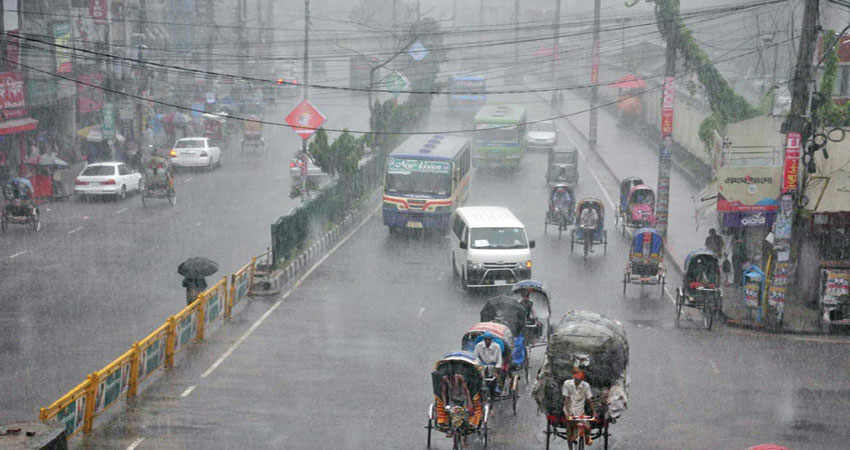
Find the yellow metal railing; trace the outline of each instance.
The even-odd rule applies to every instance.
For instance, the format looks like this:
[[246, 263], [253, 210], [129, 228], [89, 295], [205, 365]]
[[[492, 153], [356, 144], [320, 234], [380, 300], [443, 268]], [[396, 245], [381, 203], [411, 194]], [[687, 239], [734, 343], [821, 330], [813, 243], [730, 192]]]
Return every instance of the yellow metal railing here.
[[203, 340], [205, 333], [214, 321], [229, 318], [232, 313], [233, 306], [249, 295], [258, 258], [268, 256], [264, 254], [257, 257], [231, 275], [229, 287], [226, 275], [201, 294], [192, 302], [143, 339], [134, 343], [130, 349], [98, 371], [92, 373], [80, 384], [47, 407], [40, 409], [39, 419], [43, 421], [55, 419], [65, 425], [66, 435], [70, 438], [81, 431], [87, 434], [92, 430], [94, 419], [115, 404], [122, 398], [131, 398], [137, 395], [140, 383], [160, 368], [170, 368], [174, 366], [174, 355], [195, 341]]

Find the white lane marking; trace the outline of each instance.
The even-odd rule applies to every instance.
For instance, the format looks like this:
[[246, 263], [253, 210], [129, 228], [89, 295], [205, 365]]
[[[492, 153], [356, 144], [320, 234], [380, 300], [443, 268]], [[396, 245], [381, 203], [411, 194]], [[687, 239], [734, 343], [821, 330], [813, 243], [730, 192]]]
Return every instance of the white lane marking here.
[[717, 375], [721, 374], [716, 364], [713, 360], [708, 360], [709, 364], [710, 365], [713, 372]]
[[201, 223], [202, 222], [198, 222], [198, 224], [197, 222], [195, 226], [197, 227], [200, 227]]
[[[587, 166], [587, 169], [599, 187], [612, 209], [616, 209], [616, 205], [607, 191], [601, 182], [594, 170]], [[577, 150], [583, 161], [588, 161], [582, 150], [569, 132], [564, 132], [573, 145]]]
[[190, 386], [181, 393], [179, 397], [184, 398], [191, 394], [191, 393], [196, 387], [197, 386], [194, 385]]
[[421, 318], [423, 315], [426, 309], [427, 308], [423, 307], [419, 309], [418, 313], [418, 317]]
[[134, 441], [128, 446], [126, 450], [133, 450], [137, 448], [145, 439], [145, 437], [140, 437]]
[[370, 214], [365, 217], [361, 223], [356, 226], [353, 230], [331, 249], [324, 256], [311, 266], [309, 270], [294, 283], [292, 287], [276, 302], [242, 335], [200, 376], [205, 379], [226, 360], [254, 331], [257, 328], [289, 297], [293, 291], [299, 287], [303, 281], [309, 277], [315, 269], [319, 266], [352, 236], [383, 206], [380, 203]]
[[91, 218], [88, 216], [83, 216], [83, 220], [88, 220]]
[[15, 258], [28, 252], [28, 250], [24, 250], [9, 256], [10, 260], [11, 258]]
[[129, 208], [126, 207], [124, 208], [123, 208], [119, 210], [115, 213], [116, 215], [120, 214], [124, 212]]
[[193, 177], [189, 177], [184, 180], [184, 183], [188, 183], [192, 181], [195, 178]]
[[73, 234], [83, 229], [83, 227], [81, 226], [69, 231], [68, 234]]

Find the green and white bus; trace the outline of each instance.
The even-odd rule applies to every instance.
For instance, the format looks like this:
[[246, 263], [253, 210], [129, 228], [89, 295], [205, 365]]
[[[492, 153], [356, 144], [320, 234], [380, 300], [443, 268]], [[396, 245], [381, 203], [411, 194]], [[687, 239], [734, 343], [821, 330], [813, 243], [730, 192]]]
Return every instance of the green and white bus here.
[[526, 112], [524, 107], [519, 105], [484, 105], [474, 117], [474, 124], [476, 131], [474, 139], [473, 164], [478, 167], [518, 167], [526, 149], [525, 135], [526, 131]]

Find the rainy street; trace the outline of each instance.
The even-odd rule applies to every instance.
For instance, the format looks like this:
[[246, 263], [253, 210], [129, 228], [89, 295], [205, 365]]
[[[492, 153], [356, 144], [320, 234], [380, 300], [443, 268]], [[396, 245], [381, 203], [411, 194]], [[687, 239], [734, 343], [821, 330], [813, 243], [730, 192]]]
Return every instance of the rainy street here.
[[[472, 432], [464, 449], [569, 449], [562, 437], [547, 437], [547, 414], [532, 395], [532, 386], [566, 386], [563, 374], [584, 370], [605, 418], [617, 412], [618, 388], [625, 387], [627, 407], [590, 449], [829, 450], [847, 448], [850, 437], [850, 143], [850, 4], [836, 0], [501, 0], [475, 2], [450, 0], [0, 0], [0, 450], [47, 440], [46, 428], [70, 449], [452, 449], [449, 421], [429, 420], [440, 381], [464, 379], [482, 395], [484, 357], [460, 352], [463, 335], [478, 322], [507, 320], [479, 315], [491, 298], [512, 294], [507, 287], [471, 289], [453, 269], [455, 257], [465, 270], [529, 267], [551, 296], [549, 340], [530, 350], [528, 372], [519, 371], [518, 399], [493, 402], [484, 431]], [[602, 205], [605, 243], [583, 248], [546, 219], [560, 192], [552, 177], [566, 174], [573, 148], [578, 167], [572, 200], [594, 199]], [[207, 285], [226, 279], [225, 288], [189, 290], [197, 278], [177, 272], [181, 262], [200, 255], [218, 264]], [[127, 187], [126, 178], [141, 177], [150, 195], [175, 189], [176, 202], [128, 191], [126, 198], [82, 198], [81, 190]], [[532, 262], [527, 262], [517, 226], [461, 207], [506, 207], [525, 227]], [[296, 170], [301, 157], [323, 180], [304, 194]], [[722, 296], [713, 323], [696, 306], [713, 295]], [[664, 285], [625, 285], [629, 273], [649, 278], [666, 273]], [[115, 168], [93, 182], [82, 176], [98, 162]], [[529, 338], [523, 309], [510, 346]], [[449, 405], [472, 401], [448, 385]], [[211, 145], [181, 147], [181, 138], [208, 139]], [[429, 226], [452, 214], [448, 234]], [[197, 168], [169, 167], [191, 159]]]
[[[448, 240], [435, 236], [420, 238], [390, 237], [377, 213], [282, 299], [254, 300], [235, 320], [235, 327], [225, 327], [141, 397], [128, 413], [107, 422], [86, 442], [85, 448], [122, 448], [143, 437], [139, 448], [329, 448], [425, 448], [427, 407], [431, 401], [429, 374], [438, 355], [459, 348], [462, 334], [478, 320], [479, 309], [494, 292], [465, 293], [451, 276]], [[741, 448], [758, 441], [780, 441], [806, 449], [837, 449], [850, 433], [842, 418], [850, 413], [848, 380], [829, 374], [842, 372], [849, 362], [846, 340], [764, 335], [725, 327], [703, 331], [699, 313], [676, 330], [672, 302], [655, 287], [629, 287], [628, 296], [622, 296], [621, 273], [626, 262], [627, 242], [613, 227], [613, 217], [605, 216], [609, 237], [607, 255], [597, 246], [587, 261], [569, 251], [569, 241], [542, 231], [547, 191], [544, 179], [545, 155], [531, 152], [516, 174], [475, 170], [469, 205], [505, 205], [523, 221], [538, 246], [533, 251], [534, 278], [545, 281], [553, 294], [553, 318], [575, 308], [600, 312], [624, 322], [630, 342], [630, 402], [622, 419], [611, 427], [613, 448]], [[488, 448], [540, 449], [545, 445], [545, 423], [523, 379], [516, 418], [507, 402], [496, 405]], [[598, 184], [617, 186], [600, 163], [590, 158], [578, 186], [577, 197], [607, 198]], [[649, 158], [650, 150], [629, 133], [610, 133], [604, 144], [629, 144]], [[554, 116], [544, 102], [527, 102], [531, 118]], [[441, 118], [442, 104], [436, 103], [430, 122], [432, 130], [451, 125]], [[262, 323], [222, 362], [215, 364], [258, 320]], [[565, 120], [557, 124], [582, 149], [587, 148]], [[434, 448], [451, 448], [450, 439], [434, 434]], [[532, 372], [540, 365], [543, 349], [532, 350]], [[670, 284], [676, 286], [681, 278], [671, 269]], [[821, 357], [823, 351], [834, 353], [827, 361]]]

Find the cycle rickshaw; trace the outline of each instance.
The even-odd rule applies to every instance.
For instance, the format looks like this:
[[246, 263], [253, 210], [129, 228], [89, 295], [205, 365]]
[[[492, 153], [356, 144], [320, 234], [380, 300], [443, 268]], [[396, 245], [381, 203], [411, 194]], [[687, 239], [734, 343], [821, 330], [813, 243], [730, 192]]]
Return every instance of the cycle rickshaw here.
[[656, 221], [655, 214], [655, 193], [649, 186], [642, 184], [632, 186], [626, 200], [624, 207], [620, 209], [618, 219], [621, 223], [622, 234], [625, 234], [626, 227], [635, 228], [649, 227], [654, 226]]
[[170, 205], [175, 205], [176, 201], [176, 192], [174, 186], [174, 182], [171, 163], [167, 158], [157, 155], [153, 155], [148, 161], [145, 171], [143, 188], [141, 192], [142, 205], [147, 207], [148, 199], [152, 198], [163, 199], [167, 199]]
[[30, 181], [25, 178], [15, 178], [5, 183], [3, 190], [3, 195], [6, 202], [0, 214], [0, 229], [6, 233], [9, 224], [30, 225], [35, 232], [40, 231], [41, 225], [39, 210], [34, 201], [34, 190]]
[[501, 370], [504, 375], [501, 379], [489, 370], [488, 366], [484, 366], [485, 398], [488, 405], [499, 401], [511, 400], [514, 414], [516, 414], [516, 405], [518, 397], [518, 387], [519, 377], [512, 363], [514, 359], [514, 344], [513, 335], [507, 325], [495, 322], [481, 322], [471, 327], [464, 335], [462, 339], [462, 349], [473, 353], [477, 343], [483, 340], [485, 332], [490, 332], [493, 336], [491, 345], [498, 345], [502, 351], [502, 365]]
[[[432, 429], [444, 433], [452, 432], [453, 442], [453, 449], [462, 449], [463, 437], [473, 434], [482, 435], [484, 447], [488, 442], [488, 422], [490, 405], [484, 401], [483, 390], [485, 385], [480, 365], [472, 353], [464, 351], [459, 351], [443, 355], [435, 364], [435, 369], [431, 374], [433, 391], [435, 398], [429, 409], [429, 414], [427, 426], [427, 447], [430, 448]], [[445, 405], [442, 396], [443, 376], [462, 375], [467, 385], [472, 402], [472, 409], [474, 413], [470, 415], [464, 406], [456, 405]]]
[[[579, 244], [583, 246], [583, 253], [585, 260], [593, 245], [600, 244], [604, 245], [604, 253], [607, 253], [607, 230], [604, 229], [604, 205], [601, 200], [594, 198], [585, 198], [578, 203], [576, 214], [577, 225], [571, 231], [571, 240], [570, 251], [574, 251], [575, 244]], [[598, 219], [595, 227], [590, 227], [581, 223], [581, 218], [582, 214], [585, 209], [595, 209]]]
[[[526, 322], [524, 334], [526, 346], [526, 357], [530, 357], [530, 350], [533, 348], [547, 345], [550, 329], [550, 320], [551, 314], [550, 297], [543, 283], [533, 280], [523, 280], [512, 286], [512, 293], [520, 298], [516, 299], [522, 307], [526, 310]], [[527, 294], [527, 301], [525, 298]]]
[[681, 287], [677, 288], [676, 307], [676, 325], [678, 326], [683, 307], [701, 310], [703, 314], [703, 322], [706, 329], [711, 329], [714, 319], [720, 312], [722, 305], [722, 292], [719, 285], [721, 279], [718, 258], [714, 252], [706, 249], [701, 249], [692, 252], [686, 256], [684, 266], [685, 275]]
[[663, 238], [654, 228], [641, 228], [636, 231], [632, 239], [632, 244], [629, 256], [629, 261], [626, 266], [623, 281], [623, 295], [625, 295], [627, 284], [641, 285], [660, 285], [663, 298], [666, 281], [666, 272], [663, 262]]
[[575, 196], [572, 188], [569, 184], [563, 183], [559, 183], [552, 186], [549, 195], [549, 201], [546, 215], [544, 231], [548, 231], [548, 226], [551, 225], [557, 226], [559, 239], [561, 238], [562, 232], [566, 231], [568, 226], [574, 224], [575, 220], [574, 208], [575, 202]]
[[528, 347], [525, 334], [527, 319], [527, 311], [516, 298], [505, 295], [501, 295], [489, 299], [480, 312], [480, 322], [494, 322], [506, 325], [510, 330], [513, 337], [512, 353], [509, 367], [513, 371], [521, 369], [525, 372], [526, 383], [529, 378], [529, 363], [527, 351]]

